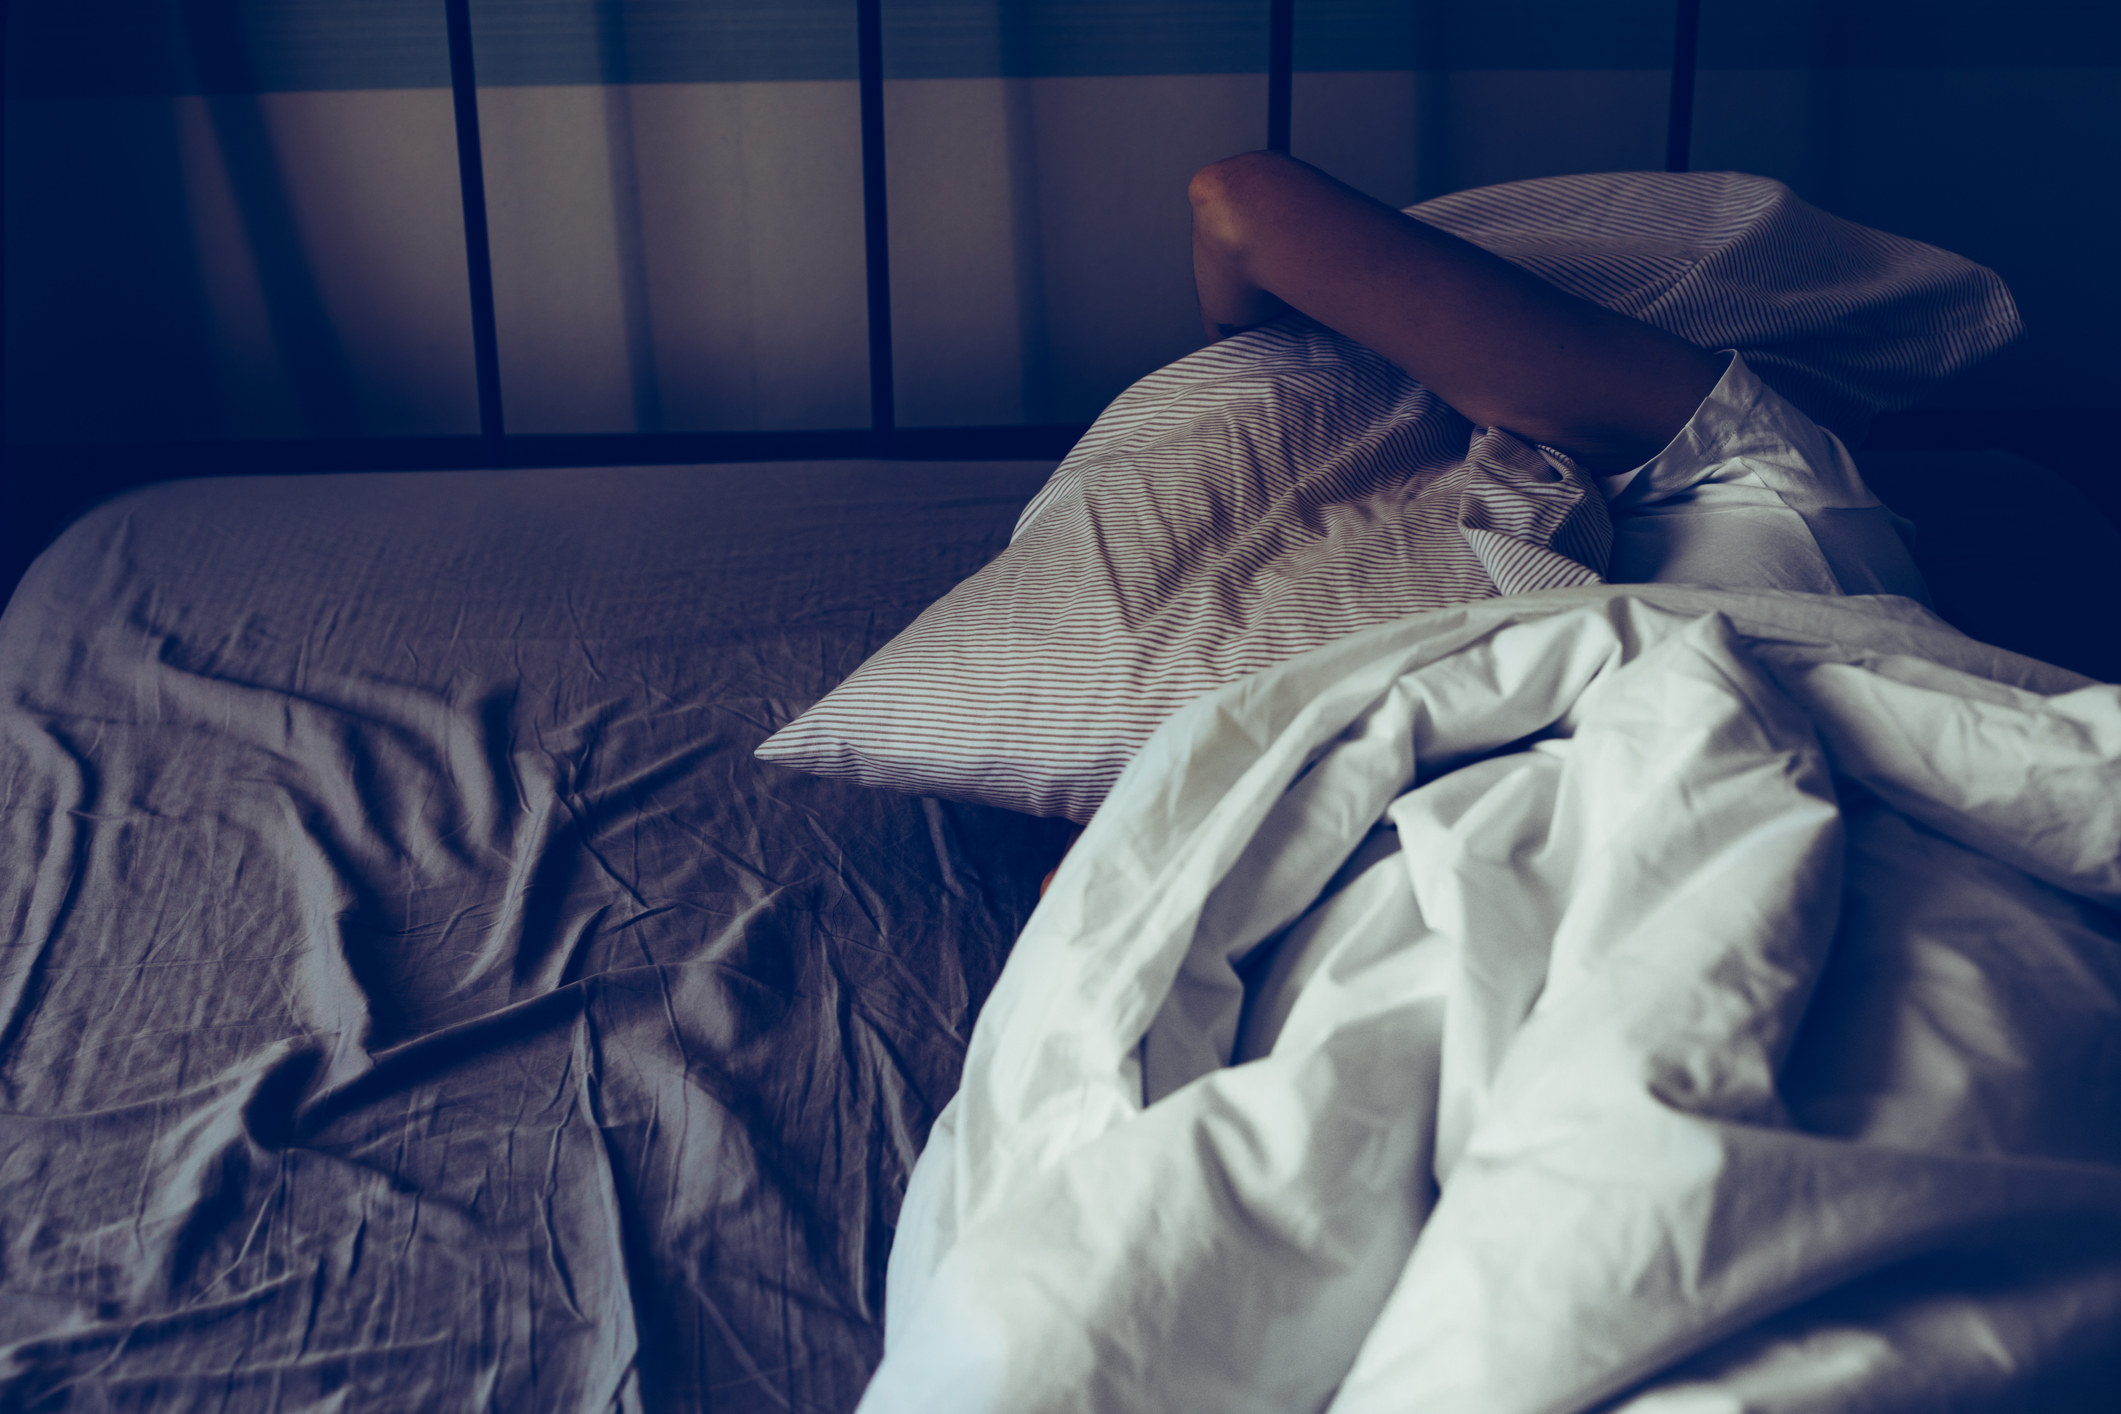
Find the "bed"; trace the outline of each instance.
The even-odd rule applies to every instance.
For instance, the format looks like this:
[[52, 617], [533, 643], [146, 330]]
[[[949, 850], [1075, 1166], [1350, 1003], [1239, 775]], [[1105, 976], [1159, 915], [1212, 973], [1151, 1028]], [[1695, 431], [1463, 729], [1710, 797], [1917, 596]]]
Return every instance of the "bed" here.
[[[1067, 836], [1063, 821], [841, 784], [757, 762], [751, 749], [998, 549], [1051, 465], [861, 463], [210, 479], [135, 491], [86, 515], [37, 563], [0, 622], [5, 721], [6, 906], [1, 1379], [9, 1407], [261, 1407], [852, 1408], [880, 1353], [885, 1265], [909, 1167], [956, 1081], [975, 1017]], [[1941, 605], [1974, 604], [2002, 642], [2049, 646], [2051, 595], [2112, 603], [2116, 539], [2051, 472], [2002, 454], [1904, 454], [1866, 459], [1879, 485], [1937, 500], [1925, 563]], [[2113, 638], [2078, 634], [2055, 656], [2112, 674]], [[1966, 497], [1980, 485], [2020, 517], [2015, 529]], [[2061, 535], [2085, 554], [2041, 555]]]
[[[1602, 585], [1575, 500], [1529, 532], [1469, 521], [1467, 582], [1507, 591], [1476, 606], [1390, 603], [1177, 687], [1066, 790], [1033, 781], [994, 804], [994, 762], [941, 782], [872, 751], [802, 772], [756, 755], [1033, 535], [1074, 515], [1053, 463], [872, 461], [197, 479], [134, 490], [83, 514], [30, 568], [0, 625], [0, 1400], [7, 1408], [776, 1409], [1124, 1409], [1321, 1407], [1353, 1365], [1345, 1408], [1389, 1407], [1424, 1323], [1379, 1314], [1414, 1225], [1302, 1210], [1250, 1247], [1125, 1142], [1247, 1083], [1303, 1003], [1300, 935], [1330, 952], [1375, 860], [1378, 799], [1323, 800], [1342, 747], [1419, 734], [1376, 704], [1435, 700], [1436, 755], [1467, 772], [1549, 771], [1586, 720], [1647, 740], [1675, 723], [1579, 711], [1598, 683], [1691, 653], [1734, 682], [1901, 661], [1893, 687], [2016, 712], [2075, 743], [2023, 773], [2060, 783], [2043, 834], [2069, 868], [1998, 844], [1949, 865], [2040, 879], [2007, 899], [2042, 920], [2045, 999], [1990, 1038], [1997, 1112], [2035, 1116], [1972, 1145], [2025, 1160], [1952, 1223], [1836, 1246], [1849, 1207], [1807, 1209], [1797, 1167], [1713, 1167], [1707, 1206], [1763, 1192], [1818, 1256], [1785, 1279], [1723, 1281], [1754, 1228], [1726, 1223], [1716, 1257], [1617, 1290], [1597, 1324], [1598, 1243], [1567, 1281], [1518, 1260], [1452, 1317], [1433, 1407], [1472, 1410], [2094, 1409], [2117, 1375], [2117, 1110], [2111, 794], [2121, 536], [2053, 473], [2010, 455], [1969, 450], [1860, 456], [1864, 482], [1907, 521], [1934, 606]], [[1822, 375], [1812, 347], [1846, 350], [1831, 289], [1801, 318], [1788, 300], [1680, 302], [1776, 322], [1728, 336], [1828, 419], [1913, 396], [1915, 360], [1858, 353]], [[975, 632], [882, 695], [917, 739], [954, 728], [933, 702], [1021, 705], [970, 665], [997, 640]], [[1293, 1252], [1339, 1241], [1366, 1275], [1351, 1287], [1275, 1289], [1292, 1323], [1197, 1298], [1235, 1252], [1225, 1298]], [[1736, 1024], [1758, 1083], [1726, 1118], [1925, 1156], [1920, 1126], [1880, 1139], [1844, 1112], [1771, 1113], [1776, 1051]], [[1823, 799], [1829, 772], [1867, 823], [1915, 810], [1854, 728], [1785, 773]], [[1811, 998], [1906, 994], [1890, 979], [1822, 980], [1823, 942], [1772, 989], [1786, 1032]], [[1592, 262], [1616, 302], [1662, 300], [1681, 276]], [[1522, 1230], [1565, 1249], [1567, 1204], [1528, 1188]], [[1218, 910], [1250, 941], [1209, 956], [1174, 919]], [[1928, 1000], [1987, 1024], [1955, 954]], [[1567, 479], [1523, 446], [1502, 449], [1534, 502]], [[1385, 404], [1430, 429], [1448, 414], [1360, 366]], [[1307, 372], [1352, 357], [1313, 331], [1279, 331]], [[1400, 762], [1377, 774], [1395, 798], [1455, 777]], [[1025, 1181], [1027, 1155], [1081, 1181], [1058, 1198]], [[1383, 1146], [1363, 1162], [1438, 1167], [1434, 1152]], [[1159, 423], [1126, 412], [1078, 457]], [[1032, 641], [1069, 615], [1038, 605], [1015, 615]], [[1317, 532], [1335, 546], [1381, 521], [1365, 511]], [[1996, 342], [1974, 324], [1939, 376]], [[1108, 1259], [1103, 1287], [1070, 1285], [1084, 1254]], [[1803, 700], [1822, 734], [1837, 723], [1824, 687]], [[1450, 1251], [1480, 1276], [1479, 1252], [1495, 1221]], [[1915, 1185], [1909, 1213], [1960, 1211]], [[1582, 1021], [1548, 1049], [1611, 1037]], [[1264, 464], [1286, 448], [1239, 428]], [[1737, 269], [1760, 263], [1724, 222]], [[2044, 1014], [2068, 1044], [2033, 1045]], [[1275, 813], [1308, 788], [1314, 815]]]

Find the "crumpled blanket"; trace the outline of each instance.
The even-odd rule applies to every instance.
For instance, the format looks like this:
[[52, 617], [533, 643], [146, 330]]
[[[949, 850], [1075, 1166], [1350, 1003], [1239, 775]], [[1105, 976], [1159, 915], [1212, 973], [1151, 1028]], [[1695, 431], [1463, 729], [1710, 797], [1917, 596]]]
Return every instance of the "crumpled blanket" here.
[[2090, 1408], [2121, 1372], [2121, 801], [2121, 691], [1968, 640], [1907, 601], [1652, 587], [1559, 590], [1399, 620], [1207, 695], [1167, 723], [1123, 776], [1033, 916], [977, 1025], [962, 1086], [917, 1163], [891, 1261], [885, 1358], [862, 1411], [1402, 1411], [1428, 1414]]

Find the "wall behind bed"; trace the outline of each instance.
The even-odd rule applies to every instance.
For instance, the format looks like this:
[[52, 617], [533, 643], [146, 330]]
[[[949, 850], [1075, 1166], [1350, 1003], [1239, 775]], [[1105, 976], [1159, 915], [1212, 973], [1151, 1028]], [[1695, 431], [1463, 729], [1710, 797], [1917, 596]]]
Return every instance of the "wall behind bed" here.
[[[15, 0], [8, 30], [6, 437], [17, 445], [470, 434], [478, 422], [442, 0]], [[843, 428], [867, 424], [869, 387], [853, 0], [473, 0], [502, 389], [511, 433], [614, 433]], [[897, 420], [903, 427], [1082, 423], [1132, 378], [1195, 345], [1182, 183], [1200, 162], [1265, 141], [1267, 0], [884, 0], [883, 33]], [[1958, 407], [2108, 410], [2121, 398], [2121, 354], [2101, 334], [2121, 313], [2109, 252], [2121, 205], [2111, 171], [2121, 47], [2102, 0], [1703, 0], [1693, 166], [1765, 171], [1840, 214], [1953, 247], [1998, 268], [2021, 296], [2031, 337], [1947, 395]], [[1296, 0], [1293, 150], [1393, 203], [1526, 175], [1663, 165], [1672, 0]]]

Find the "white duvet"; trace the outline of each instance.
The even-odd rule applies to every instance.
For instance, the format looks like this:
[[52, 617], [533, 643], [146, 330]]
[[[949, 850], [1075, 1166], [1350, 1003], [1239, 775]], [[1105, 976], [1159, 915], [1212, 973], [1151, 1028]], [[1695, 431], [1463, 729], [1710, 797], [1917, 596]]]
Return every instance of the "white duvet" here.
[[1169, 722], [1124, 774], [1034, 915], [977, 1025], [963, 1081], [916, 1167], [891, 1262], [886, 1353], [863, 1412], [1421, 1411], [1425, 1414], [2101, 1408], [2121, 1355], [2121, 927], [2121, 692], [1969, 641], [1905, 600], [1640, 587], [1555, 591], [1418, 616], [1359, 634], [1203, 698]]

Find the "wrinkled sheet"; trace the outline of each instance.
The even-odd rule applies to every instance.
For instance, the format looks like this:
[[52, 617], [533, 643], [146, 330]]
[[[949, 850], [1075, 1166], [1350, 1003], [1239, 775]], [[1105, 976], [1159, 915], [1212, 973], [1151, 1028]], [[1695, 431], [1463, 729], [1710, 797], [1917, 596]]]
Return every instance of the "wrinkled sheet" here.
[[955, 1081], [974, 1014], [1061, 846], [1053, 823], [839, 785], [755, 762], [752, 748], [998, 550], [1051, 464], [843, 464], [237, 479], [154, 486], [93, 511], [39, 561], [0, 620], [0, 1408], [845, 1411], [880, 1352], [884, 1262], [908, 1167]]
[[978, 1022], [963, 1083], [917, 1164], [891, 1265], [887, 1349], [864, 1414], [1047, 1410], [1507, 1414], [2106, 1409], [2121, 1380], [2121, 742], [2121, 690], [1969, 641], [1908, 601], [1646, 587], [1554, 591], [1421, 616], [1361, 633], [1205, 697], [1168, 722], [1124, 774], [1034, 915]]

